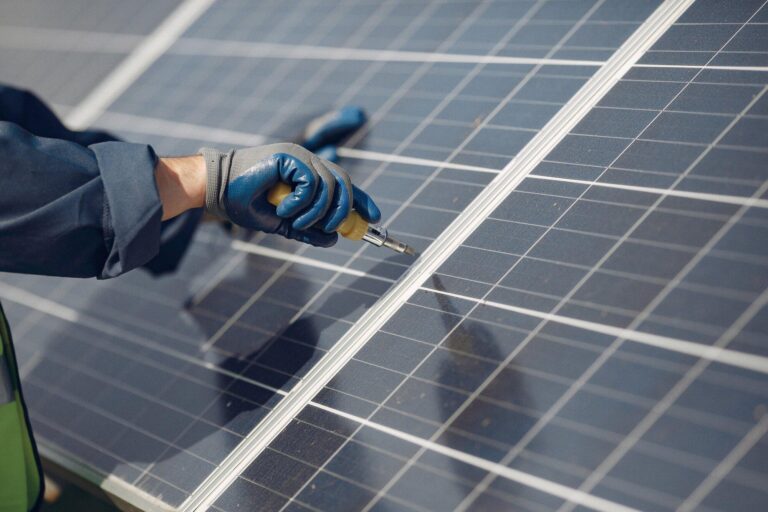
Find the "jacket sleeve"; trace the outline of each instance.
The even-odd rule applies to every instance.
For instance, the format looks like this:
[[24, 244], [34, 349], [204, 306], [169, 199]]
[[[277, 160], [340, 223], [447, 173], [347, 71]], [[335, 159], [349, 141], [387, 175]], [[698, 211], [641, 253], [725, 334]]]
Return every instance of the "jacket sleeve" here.
[[0, 121], [0, 271], [62, 276], [107, 278], [116, 276], [150, 261], [159, 251], [162, 209], [153, 173], [158, 158], [150, 146], [120, 142], [103, 142], [86, 147], [70, 141], [37, 137], [12, 123]]

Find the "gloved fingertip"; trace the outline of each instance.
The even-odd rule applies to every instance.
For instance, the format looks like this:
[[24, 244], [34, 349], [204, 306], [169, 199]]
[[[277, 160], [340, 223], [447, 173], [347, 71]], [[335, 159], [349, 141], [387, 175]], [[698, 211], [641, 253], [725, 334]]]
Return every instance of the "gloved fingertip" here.
[[322, 216], [322, 211], [315, 211], [318, 209], [314, 208], [309, 211], [305, 213], [294, 219], [291, 225], [293, 229], [301, 231], [306, 230], [315, 225], [319, 221]]
[[373, 223], [377, 223], [381, 221], [382, 214], [380, 210], [376, 204], [371, 200], [368, 204], [364, 216], [368, 222]]
[[336, 231], [341, 223], [342, 222], [329, 222], [320, 228], [324, 233], [328, 233], [328, 234], [336, 232]]
[[293, 217], [300, 212], [311, 202], [314, 191], [306, 187], [299, 186], [295, 188], [293, 192], [284, 198], [276, 208], [276, 214], [282, 218], [288, 218]]
[[300, 202], [296, 201], [293, 196], [289, 196], [284, 199], [280, 203], [276, 208], [276, 215], [282, 218], [289, 218], [295, 215], [295, 213], [299, 211], [301, 206]]
[[370, 196], [359, 188], [355, 186], [353, 187], [354, 203], [354, 209], [366, 220], [371, 223], [378, 223], [381, 219], [381, 211]]

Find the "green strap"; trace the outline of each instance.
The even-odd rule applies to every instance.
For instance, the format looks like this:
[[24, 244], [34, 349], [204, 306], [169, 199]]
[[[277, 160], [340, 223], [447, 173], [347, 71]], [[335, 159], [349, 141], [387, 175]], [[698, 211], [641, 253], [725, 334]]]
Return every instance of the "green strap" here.
[[4, 314], [0, 306], [0, 491], [0, 512], [27, 512], [35, 508], [42, 494], [41, 471], [22, 397], [16, 361], [14, 356], [10, 334]]

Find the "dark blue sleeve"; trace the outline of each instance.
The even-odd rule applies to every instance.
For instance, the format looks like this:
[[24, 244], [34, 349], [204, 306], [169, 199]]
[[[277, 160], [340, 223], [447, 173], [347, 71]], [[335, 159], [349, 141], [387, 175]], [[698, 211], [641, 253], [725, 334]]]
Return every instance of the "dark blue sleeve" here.
[[154, 172], [157, 158], [151, 146], [120, 142], [105, 142], [86, 147], [71, 141], [36, 137], [13, 123], [0, 122], [0, 271], [63, 276], [110, 278], [149, 262], [159, 251], [162, 209], [155, 183]]

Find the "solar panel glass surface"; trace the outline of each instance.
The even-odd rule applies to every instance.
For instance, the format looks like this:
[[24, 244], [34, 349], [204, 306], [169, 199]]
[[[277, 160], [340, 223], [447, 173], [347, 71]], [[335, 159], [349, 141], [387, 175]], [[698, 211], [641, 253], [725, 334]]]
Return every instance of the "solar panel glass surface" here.
[[[707, 2], [697, 2], [477, 230], [218, 500], [214, 508], [424, 510], [569, 507], [564, 501], [509, 477], [515, 471], [630, 506], [657, 509], [692, 503], [723, 510], [732, 495], [762, 503], [759, 440], [725, 477], [711, 478], [732, 452], [762, 431], [763, 373], [696, 357], [705, 345], [721, 344], [734, 353], [760, 354], [764, 343], [764, 207], [749, 202], [764, 197], [764, 72], [652, 67], [658, 64], [759, 65], [759, 4], [733, 10], [727, 19], [712, 20]], [[217, 1], [97, 122], [131, 139], [149, 141], [165, 153], [193, 151], [201, 145], [294, 139], [308, 119], [334, 105], [353, 103], [367, 108], [372, 122], [349, 142], [345, 168], [377, 198], [394, 235], [422, 249], [435, 239], [654, 9], [658, 2], [380, 2], [332, 3], [304, 0], [260, 5]], [[36, 430], [43, 442], [176, 506], [182, 502], [405, 270], [410, 261], [349, 242], [322, 251], [263, 236], [234, 244], [215, 227], [203, 228], [179, 274], [157, 281], [137, 272], [105, 284], [3, 276], [8, 314], [26, 345], [20, 349]], [[676, 351], [656, 346], [669, 340], [696, 344]], [[108, 25], [78, 22], [77, 31], [101, 30]], [[486, 55], [539, 61], [479, 61]], [[87, 85], [56, 101], [72, 103]], [[115, 47], [130, 47], [131, 40], [114, 38]], [[462, 56], [462, 62], [446, 62], [440, 55]]]

